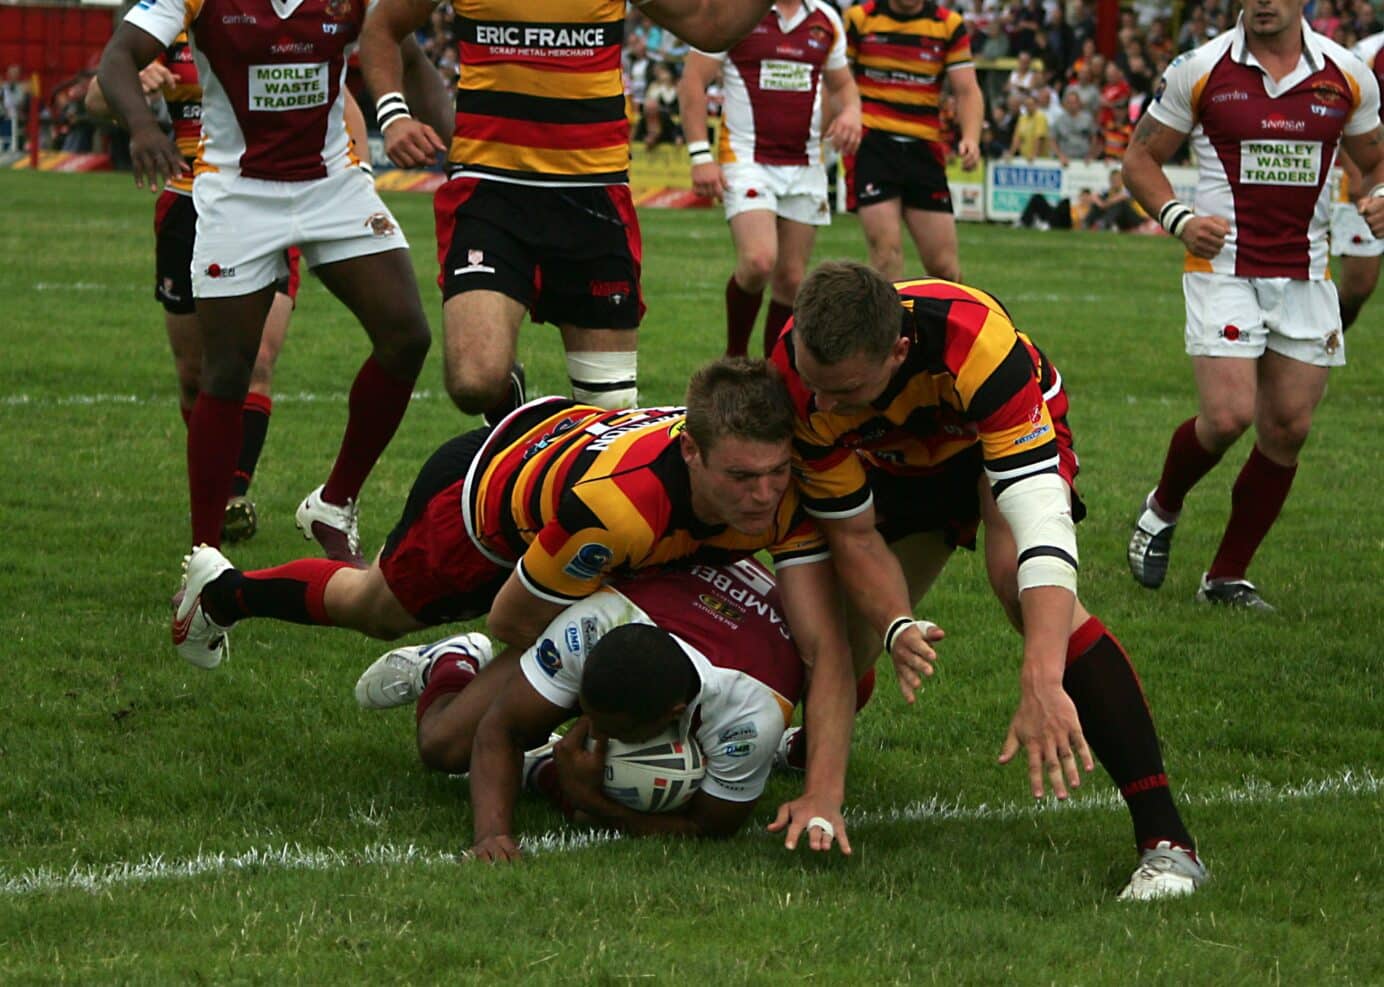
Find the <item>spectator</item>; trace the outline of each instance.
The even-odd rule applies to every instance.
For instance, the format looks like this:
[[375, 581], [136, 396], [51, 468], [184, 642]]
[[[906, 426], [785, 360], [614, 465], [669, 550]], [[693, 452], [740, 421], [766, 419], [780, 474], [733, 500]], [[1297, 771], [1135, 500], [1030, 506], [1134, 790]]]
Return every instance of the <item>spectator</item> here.
[[1063, 4], [1059, 1], [1053, 8], [1046, 25], [1047, 53], [1045, 67], [1055, 80], [1065, 77], [1067, 68], [1077, 55], [1078, 46], [1074, 30], [1068, 22]]
[[1047, 157], [1049, 153], [1049, 128], [1046, 114], [1039, 106], [1036, 95], [1031, 94], [1024, 99], [1022, 113], [1015, 126], [1009, 149], [1009, 157], [1019, 156], [1031, 162], [1039, 157]]
[[1093, 115], [1082, 103], [1080, 94], [1075, 86], [1070, 86], [1064, 93], [1061, 113], [1055, 116], [1050, 125], [1050, 131], [1054, 152], [1064, 168], [1072, 160], [1091, 161], [1100, 155], [1102, 147]]
[[1015, 105], [1008, 100], [992, 104], [989, 117], [983, 129], [982, 142], [982, 153], [986, 159], [996, 159], [1004, 157], [1010, 146], [1018, 116]]
[[1009, 38], [1005, 30], [1005, 17], [997, 16], [990, 19], [985, 25], [983, 40], [979, 47], [978, 58], [988, 60], [1007, 58], [1011, 53]]
[[1101, 91], [1100, 106], [1097, 117], [1103, 136], [1105, 157], [1114, 160], [1122, 159], [1129, 142], [1132, 126], [1129, 116], [1131, 89], [1118, 65], [1112, 62], [1105, 64], [1104, 84]]
[[1183, 23], [1179, 31], [1177, 41], [1177, 48], [1179, 52], [1189, 51], [1199, 46], [1211, 37], [1206, 13], [1202, 7], [1198, 6], [1192, 8], [1189, 16]]
[[1025, 53], [1034, 54], [1037, 48], [1036, 38], [1044, 31], [1045, 14], [1041, 0], [1029, 0], [1024, 4], [1016, 9], [1013, 19], [1013, 28], [1010, 36], [1011, 48], [1017, 54]]
[[1077, 92], [1083, 107], [1094, 116], [1100, 109], [1100, 87], [1096, 83], [1092, 65], [1088, 63], [1080, 65], [1069, 87]]
[[1146, 217], [1139, 212], [1129, 192], [1124, 185], [1122, 171], [1119, 167], [1110, 169], [1108, 189], [1094, 195], [1091, 206], [1084, 217], [1084, 225], [1087, 229], [1126, 232], [1137, 229], [1144, 225]]
[[1087, 41], [1092, 42], [1093, 50], [1096, 31], [1096, 27], [1094, 15], [1083, 0], [1073, 0], [1070, 12], [1070, 20], [1077, 50], [1083, 50]]
[[25, 127], [30, 101], [29, 83], [20, 64], [11, 64], [7, 70], [4, 83], [0, 87], [0, 149], [11, 150], [21, 150], [24, 144]]
[[1343, 20], [1338, 14], [1334, 0], [1316, 0], [1315, 11], [1310, 23], [1313, 30], [1328, 37], [1333, 37]]
[[1006, 97], [1016, 96], [1021, 100], [1031, 94], [1037, 87], [1039, 79], [1037, 71], [1033, 67], [1033, 57], [1031, 52], [1027, 50], [1018, 50], [1016, 58], [1016, 66], [1011, 72], [1006, 82], [1004, 90]]
[[625, 83], [635, 116], [639, 123], [635, 138], [640, 140], [644, 136], [643, 117], [644, 104], [647, 88], [652, 77], [653, 64], [647, 53], [647, 42], [644, 33], [637, 33], [630, 37], [625, 46], [622, 57]]
[[682, 134], [678, 119], [678, 98], [676, 77], [672, 67], [664, 62], [654, 62], [653, 67], [653, 78], [647, 87], [644, 98], [645, 146], [651, 150], [660, 143], [682, 144]]

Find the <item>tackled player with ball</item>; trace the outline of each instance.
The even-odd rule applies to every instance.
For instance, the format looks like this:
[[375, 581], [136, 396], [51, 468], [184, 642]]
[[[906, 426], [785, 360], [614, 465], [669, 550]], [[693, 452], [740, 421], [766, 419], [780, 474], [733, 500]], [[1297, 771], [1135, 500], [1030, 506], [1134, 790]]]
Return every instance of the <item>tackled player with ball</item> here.
[[[574, 817], [635, 836], [664, 835], [717, 838], [732, 836], [748, 820], [767, 781], [777, 745], [803, 690], [804, 667], [790, 636], [773, 576], [755, 560], [730, 563], [653, 570], [610, 584], [561, 613], [520, 657], [517, 674], [510, 675], [485, 707], [472, 704], [447, 712], [489, 660], [489, 642], [480, 634], [463, 634], [432, 644], [391, 650], [368, 668], [357, 685], [357, 699], [365, 708], [387, 708], [415, 701], [419, 757], [431, 770], [468, 772], [475, 831], [469, 858], [490, 862], [518, 861], [522, 852], [514, 833], [513, 812], [522, 784], [549, 796]], [[692, 800], [673, 812], [639, 812], [612, 798], [603, 788], [607, 737], [635, 744], [658, 736], [670, 728], [702, 749], [707, 772]], [[548, 758], [525, 757], [524, 752], [543, 743], [555, 727], [581, 714]]]

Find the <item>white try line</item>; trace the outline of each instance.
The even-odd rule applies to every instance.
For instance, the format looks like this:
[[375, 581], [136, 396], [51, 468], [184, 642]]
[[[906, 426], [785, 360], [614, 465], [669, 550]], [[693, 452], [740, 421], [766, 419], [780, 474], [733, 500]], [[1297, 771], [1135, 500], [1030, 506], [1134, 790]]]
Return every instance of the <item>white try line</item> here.
[[[35, 396], [25, 393], [10, 394], [0, 397], [0, 406], [38, 409], [54, 407], [110, 405], [150, 406], [177, 404], [177, 394], [171, 392], [153, 395], [115, 394], [81, 394], [54, 396]], [[350, 393], [342, 391], [325, 393], [305, 392], [274, 393], [273, 400], [275, 404], [298, 404], [329, 403], [346, 404]], [[413, 391], [410, 400], [419, 401], [433, 400], [442, 394], [424, 389]]]
[[[139, 861], [77, 867], [64, 871], [44, 867], [0, 875], [0, 896], [9, 897], [74, 890], [96, 893], [118, 886], [161, 880], [217, 875], [250, 870], [325, 871], [376, 865], [455, 866], [455, 854], [408, 845], [374, 844], [360, 849], [306, 848], [293, 843], [278, 847], [253, 848], [239, 853], [201, 853], [186, 859], [166, 859], [161, 855], [150, 855]], [[904, 822], [958, 821], [1007, 821], [1057, 812], [1114, 811], [1124, 808], [1118, 793], [1107, 787], [1100, 794], [1063, 803], [1025, 801], [968, 806], [936, 797], [887, 809], [847, 812], [847, 820], [856, 832], [877, 825]], [[1373, 796], [1381, 791], [1381, 778], [1370, 769], [1348, 769], [1327, 778], [1279, 786], [1251, 779], [1241, 786], [1215, 789], [1201, 794], [1181, 794], [1183, 804], [1209, 806], [1238, 806], [1305, 801], [1334, 796]], [[569, 852], [601, 845], [621, 838], [618, 834], [602, 831], [557, 830], [519, 840], [525, 852], [533, 854]]]

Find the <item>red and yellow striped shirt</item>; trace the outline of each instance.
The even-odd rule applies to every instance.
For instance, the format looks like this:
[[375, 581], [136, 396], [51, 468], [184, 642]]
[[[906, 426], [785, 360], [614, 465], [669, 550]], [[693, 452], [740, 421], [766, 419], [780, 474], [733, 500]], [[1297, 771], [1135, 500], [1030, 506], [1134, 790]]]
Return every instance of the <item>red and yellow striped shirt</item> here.
[[624, 0], [527, 0], [522, 5], [496, 0], [452, 0], [460, 42], [455, 131], [448, 155], [452, 174], [494, 178], [528, 184], [616, 184], [628, 181], [629, 137], [621, 64], [625, 9]]

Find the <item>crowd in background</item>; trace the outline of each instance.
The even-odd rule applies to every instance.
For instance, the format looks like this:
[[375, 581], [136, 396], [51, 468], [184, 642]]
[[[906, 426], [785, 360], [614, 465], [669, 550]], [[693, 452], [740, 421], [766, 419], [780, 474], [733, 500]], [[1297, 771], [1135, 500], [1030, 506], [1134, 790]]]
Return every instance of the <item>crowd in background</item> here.
[[[1236, 16], [1235, 0], [1189, 0], [1175, 11], [1172, 0], [1137, 0], [1121, 10], [1116, 54], [1108, 58], [1096, 51], [1096, 27], [1092, 0], [1028, 0], [962, 0], [988, 112], [981, 147], [986, 158], [1056, 158], [1062, 161], [1122, 158], [1131, 131], [1170, 60], [1233, 27]], [[689, 46], [629, 5], [623, 65], [635, 139], [648, 147], [682, 143], [675, 87]], [[87, 117], [82, 100], [90, 71], [51, 87], [40, 108], [45, 150], [90, 151], [99, 126]], [[1347, 47], [1384, 28], [1372, 0], [1315, 0], [1306, 9], [1312, 28]], [[26, 66], [9, 66], [0, 95], [0, 149], [22, 149], [31, 100]], [[417, 40], [446, 78], [454, 83], [458, 70], [458, 38], [451, 4], [440, 5]], [[941, 108], [944, 133], [956, 142], [955, 106], [948, 97]], [[713, 118], [719, 111], [719, 92], [711, 91], [709, 109]]]

